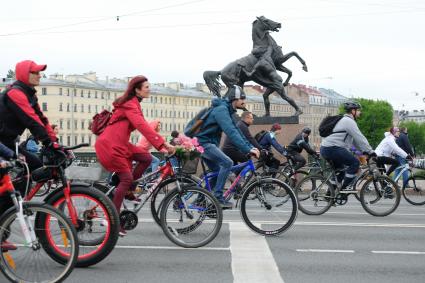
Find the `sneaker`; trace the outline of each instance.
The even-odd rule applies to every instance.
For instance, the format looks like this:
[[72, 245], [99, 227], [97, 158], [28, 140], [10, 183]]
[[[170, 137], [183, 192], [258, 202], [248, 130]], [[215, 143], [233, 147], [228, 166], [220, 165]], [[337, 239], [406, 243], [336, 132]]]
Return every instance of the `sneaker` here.
[[233, 203], [229, 201], [227, 201], [223, 199], [219, 200], [219, 202], [220, 206], [224, 209], [232, 209], [233, 207]]
[[126, 236], [127, 234], [126, 230], [125, 229], [121, 227], [119, 232], [119, 236], [122, 237]]
[[132, 191], [128, 192], [125, 196], [125, 199], [132, 202], [139, 203], [142, 201], [140, 198], [136, 197]]
[[6, 240], [1, 243], [1, 250], [2, 252], [6, 252], [10, 250], [17, 250], [17, 246], [10, 242]]

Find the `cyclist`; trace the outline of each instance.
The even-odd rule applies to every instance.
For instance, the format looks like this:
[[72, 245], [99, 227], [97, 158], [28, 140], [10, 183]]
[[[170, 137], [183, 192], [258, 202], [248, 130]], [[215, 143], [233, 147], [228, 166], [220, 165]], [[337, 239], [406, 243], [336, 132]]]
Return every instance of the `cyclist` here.
[[[143, 134], [152, 145], [158, 150], [165, 149], [169, 153], [174, 153], [175, 148], [166, 142], [164, 138], [152, 129], [144, 118], [140, 103], [143, 99], [150, 97], [150, 85], [147, 78], [143, 76], [134, 76], [130, 81], [124, 94], [116, 99], [113, 104], [114, 111], [109, 121], [108, 125], [98, 138], [95, 145], [96, 154], [99, 161], [105, 169], [111, 172], [116, 172], [120, 181], [115, 192], [113, 200], [115, 207], [119, 213], [125, 195], [130, 188], [134, 180], [139, 178], [152, 161], [151, 154], [142, 151], [137, 147], [129, 142], [130, 135], [136, 129]], [[122, 226], [118, 235], [123, 236], [127, 234]], [[139, 162], [133, 171], [132, 165], [133, 160]]]
[[306, 160], [305, 159], [300, 153], [304, 150], [306, 150], [308, 154], [312, 155], [313, 157], [317, 159], [319, 158], [319, 154], [313, 150], [309, 144], [309, 136], [311, 132], [311, 130], [308, 126], [302, 129], [302, 130], [287, 147], [288, 153], [289, 156], [294, 160], [295, 164], [294, 169], [297, 170], [302, 167], [306, 164]]
[[230, 173], [233, 161], [218, 148], [223, 131], [231, 141], [240, 149], [242, 153], [253, 153], [258, 159], [260, 152], [251, 144], [250, 144], [238, 128], [232, 116], [236, 111], [236, 109], [245, 109], [245, 104], [246, 96], [241, 87], [235, 85], [229, 88], [226, 95], [227, 99], [221, 99], [217, 98], [212, 100], [212, 105], [213, 109], [205, 120], [201, 130], [196, 136], [200, 144], [204, 149], [202, 157], [209, 168], [214, 171], [219, 171], [218, 177], [211, 180], [211, 185], [214, 189], [214, 194], [223, 207], [228, 208], [232, 208], [233, 204], [223, 198], [223, 191], [224, 185]]
[[[251, 134], [248, 127], [253, 124], [254, 118], [252, 112], [248, 111], [244, 111], [241, 116], [241, 120], [236, 123], [236, 125], [245, 137], [254, 147], [258, 149], [262, 149], [261, 145], [259, 144]], [[233, 144], [231, 139], [226, 136], [222, 146], [222, 150], [227, 156], [231, 158], [235, 165], [236, 164], [248, 161], [248, 157], [240, 151], [238, 147]]]
[[[15, 70], [17, 80], [11, 85], [7, 87], [6, 91], [1, 93], [0, 98], [0, 142], [14, 151], [15, 145], [15, 140], [23, 133], [25, 129], [29, 129], [32, 135], [45, 146], [49, 145], [54, 148], [59, 148], [57, 142], [57, 138], [50, 125], [48, 120], [44, 115], [39, 106], [35, 86], [40, 85], [41, 71], [45, 70], [48, 65], [37, 65], [34, 61], [27, 60], [17, 63]], [[31, 171], [43, 165], [40, 159], [34, 154], [21, 147], [20, 153], [24, 155]]]
[[396, 138], [398, 138], [400, 134], [400, 130], [396, 127], [392, 127], [389, 131], [384, 133], [385, 137], [379, 144], [375, 150], [377, 157], [377, 164], [379, 168], [383, 168], [387, 164], [391, 165], [386, 172], [387, 175], [390, 175], [399, 165], [400, 167], [400, 162], [392, 156], [399, 156], [404, 159], [411, 159], [411, 157], [402, 149], [398, 146], [396, 142]]
[[359, 150], [371, 156], [376, 156], [372, 148], [365, 137], [361, 132], [356, 122], [357, 118], [361, 116], [361, 105], [357, 102], [354, 101], [344, 102], [343, 106], [346, 113], [335, 125], [333, 129], [333, 133], [326, 137], [322, 140], [320, 152], [322, 157], [332, 162], [335, 168], [342, 168], [346, 165], [348, 167], [345, 172], [345, 176], [339, 176], [338, 181], [342, 183], [341, 190], [347, 189], [353, 182], [359, 169], [360, 163], [358, 159], [349, 151], [353, 145]]
[[267, 150], [270, 154], [267, 155], [266, 162], [265, 162], [267, 166], [272, 168], [276, 170], [278, 170], [278, 169], [280, 165], [280, 161], [274, 157], [271, 153], [271, 147], [273, 147], [281, 154], [286, 157], [288, 153], [285, 147], [284, 147], [277, 142], [276, 137], [277, 135], [281, 133], [282, 129], [281, 125], [277, 123], [276, 123], [274, 124], [273, 124], [270, 131], [265, 133], [259, 140], [259, 143], [262, 148]]
[[[408, 136], [408, 132], [406, 127], [400, 127], [400, 134], [398, 138], [396, 140], [397, 145], [412, 157], [415, 157], [415, 155], [412, 147], [409, 140]], [[409, 186], [408, 185], [408, 171], [404, 171], [403, 174], [403, 187]], [[407, 161], [403, 158], [399, 156], [396, 156], [396, 158], [400, 163], [401, 165], [405, 165]], [[396, 169], [394, 175], [395, 178], [398, 175], [401, 170], [402, 169]]]

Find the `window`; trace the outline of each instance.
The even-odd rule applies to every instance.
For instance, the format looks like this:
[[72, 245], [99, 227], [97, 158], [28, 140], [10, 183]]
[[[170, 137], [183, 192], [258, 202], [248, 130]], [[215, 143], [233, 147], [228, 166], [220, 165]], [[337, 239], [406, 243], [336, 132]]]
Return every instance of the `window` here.
[[150, 116], [153, 117], [153, 110], [151, 108], [150, 112]]
[[62, 118], [59, 122], [59, 125], [60, 129], [63, 129], [63, 122]]
[[77, 112], [77, 104], [74, 104], [74, 112]]
[[101, 99], [104, 99], [104, 92], [101, 92]]
[[81, 143], [85, 143], [85, 137], [83, 134], [81, 137]]
[[63, 96], [61, 95], [63, 95], [62, 88], [59, 88], [59, 95]]
[[[71, 128], [70, 124], [71, 124], [70, 120], [67, 120], [67, 129], [69, 130]], [[68, 143], [69, 145], [69, 142]]]
[[99, 92], [95, 91], [95, 98], [98, 98], [98, 93]]
[[92, 145], [92, 138], [90, 134], [88, 137], [88, 141], [89, 145]]
[[107, 94], [108, 99], [110, 99], [111, 98], [110, 93], [109, 91]]
[[88, 105], [88, 113], [91, 113], [91, 105]]
[[42, 111], [47, 111], [47, 102], [43, 102], [42, 105]]
[[74, 128], [75, 130], [78, 129], [78, 120], [74, 120]]
[[[81, 129], [85, 129], [85, 128], [84, 125], [85, 127], [85, 122], [83, 119], [81, 122]], [[83, 141], [82, 141], [83, 143], [85, 142]]]
[[71, 142], [69, 141], [71, 141], [71, 137], [69, 136], [67, 136], [67, 144], [69, 147]]
[[59, 139], [60, 144], [63, 144], [63, 136], [61, 135], [60, 134]]
[[63, 104], [64, 103], [60, 102], [59, 107], [59, 111], [62, 112], [63, 110]]
[[78, 144], [78, 137], [76, 136], [74, 136], [74, 145]]
[[89, 89], [87, 97], [90, 98], [91, 97], [91, 93]]
[[71, 95], [70, 94], [69, 88], [67, 88], [67, 96]]
[[83, 114], [84, 110], [84, 104], [81, 104], [81, 111]]
[[70, 112], [70, 105], [71, 104], [67, 103], [67, 110], [65, 111]]
[[80, 96], [83, 97], [84, 97], [84, 90], [82, 89], [80, 93]]
[[98, 105], [95, 105], [95, 112], [98, 113]]

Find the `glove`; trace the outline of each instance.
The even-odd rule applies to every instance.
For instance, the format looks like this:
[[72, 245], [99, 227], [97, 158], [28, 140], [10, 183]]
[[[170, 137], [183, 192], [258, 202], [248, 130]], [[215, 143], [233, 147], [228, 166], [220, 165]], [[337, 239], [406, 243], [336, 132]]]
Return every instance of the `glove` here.
[[377, 156], [377, 154], [373, 151], [368, 153], [366, 152], [363, 153], [368, 156], [370, 157], [368, 158], [376, 158]]

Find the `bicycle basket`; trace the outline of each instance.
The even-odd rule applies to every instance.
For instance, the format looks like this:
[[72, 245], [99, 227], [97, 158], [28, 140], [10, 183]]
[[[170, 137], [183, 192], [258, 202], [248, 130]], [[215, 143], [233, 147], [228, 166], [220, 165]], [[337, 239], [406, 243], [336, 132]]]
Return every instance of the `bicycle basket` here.
[[184, 158], [180, 158], [181, 168], [181, 172], [187, 174], [196, 174], [200, 158], [200, 155], [195, 156], [191, 156], [190, 153], [185, 153], [185, 157]]

